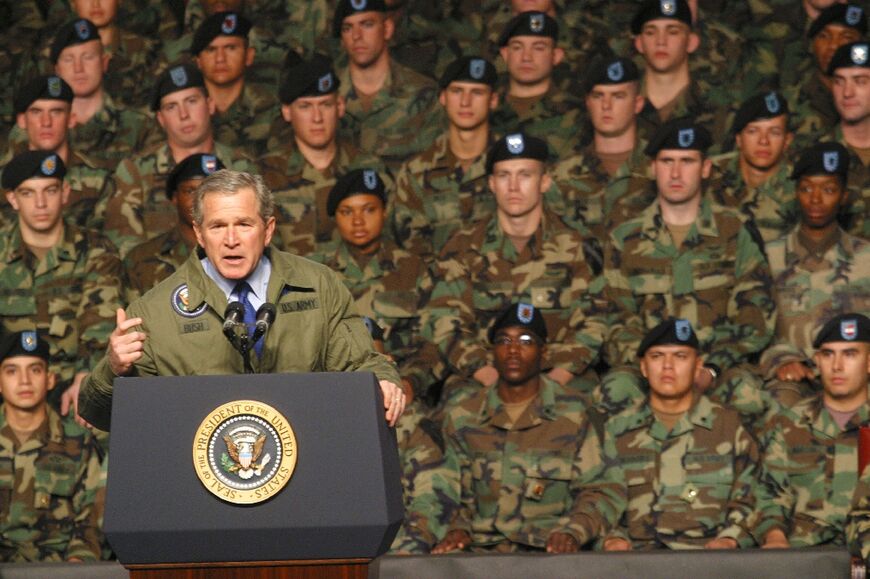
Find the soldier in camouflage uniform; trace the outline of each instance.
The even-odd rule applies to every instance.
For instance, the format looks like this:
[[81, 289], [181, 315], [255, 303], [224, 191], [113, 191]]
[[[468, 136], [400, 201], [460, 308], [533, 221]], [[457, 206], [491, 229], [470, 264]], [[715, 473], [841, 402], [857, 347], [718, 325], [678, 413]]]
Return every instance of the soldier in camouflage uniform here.
[[105, 53], [96, 27], [90, 21], [82, 19], [67, 23], [55, 36], [51, 51], [51, 59], [54, 64], [54, 72], [69, 84], [73, 92], [72, 112], [75, 116], [75, 125], [70, 131], [70, 139], [78, 150], [88, 151], [90, 156], [110, 170], [114, 170], [118, 162], [145, 147], [156, 137], [156, 127], [151, 119], [138, 110], [119, 106], [104, 88], [104, 75], [110, 61], [109, 55]]
[[69, 400], [74, 400], [80, 383], [102, 354], [111, 330], [116, 308], [120, 306], [123, 269], [112, 244], [97, 232], [80, 228], [63, 219], [62, 211], [71, 190], [64, 181], [65, 165], [57, 153], [33, 151], [16, 156], [5, 169], [1, 182], [7, 199], [17, 213], [16, 220], [0, 241], [0, 322], [6, 332], [38, 328], [51, 348], [52, 370], [58, 376], [58, 386], [51, 398], [55, 403], [69, 386], [70, 393], [64, 395], [63, 408], [64, 414]]
[[122, 161], [104, 190], [97, 208], [95, 220], [117, 247], [123, 257], [135, 246], [172, 228], [176, 222], [176, 208], [166, 200], [166, 179], [177, 163], [194, 153], [209, 153], [221, 159], [228, 167], [240, 170], [253, 170], [254, 165], [243, 152], [214, 141], [210, 119], [215, 107], [207, 94], [202, 76], [194, 66], [187, 64], [173, 67], [162, 74], [155, 83], [151, 105], [159, 123], [166, 133], [166, 140], [158, 143], [134, 157]]
[[225, 168], [221, 160], [210, 154], [195, 154], [186, 158], [174, 168], [167, 179], [166, 195], [169, 200], [175, 207], [178, 217], [177, 226], [133, 248], [124, 259], [124, 266], [128, 276], [128, 285], [126, 289], [126, 303], [131, 303], [178, 269], [197, 246], [193, 225], [192, 209], [195, 189], [204, 178], [218, 170]]
[[561, 194], [550, 208], [569, 224], [577, 224], [588, 229], [599, 239], [605, 239], [614, 203], [631, 193], [633, 179], [643, 178], [648, 166], [643, 151], [645, 144], [638, 136], [637, 117], [645, 101], [639, 93], [639, 71], [630, 59], [615, 57], [596, 59], [587, 73], [585, 105], [593, 130], [593, 140], [569, 156], [564, 154], [553, 169], [553, 178]]
[[424, 308], [433, 284], [427, 265], [420, 257], [402, 249], [382, 235], [386, 216], [387, 195], [384, 182], [374, 169], [356, 169], [339, 178], [329, 194], [327, 202], [327, 214], [334, 219], [341, 240], [326, 246], [311, 258], [339, 273], [352, 295], [358, 312], [376, 322], [384, 331], [384, 351], [396, 361], [408, 401], [429, 399], [429, 389], [436, 380], [443, 378], [443, 367], [435, 345], [423, 338]]
[[[90, 227], [93, 223], [95, 206], [111, 172], [71, 145], [69, 138], [69, 127], [75, 122], [71, 107], [74, 96], [71, 87], [58, 76], [43, 76], [33, 79], [21, 88], [16, 98], [17, 128], [22, 136], [0, 162], [0, 166], [6, 165], [15, 154], [28, 150], [56, 152], [65, 163], [67, 171], [67, 181], [71, 188], [70, 198], [64, 213], [77, 225]], [[2, 201], [2, 212], [8, 223], [16, 220], [8, 202]]]
[[352, 169], [367, 166], [377, 169], [381, 168], [377, 160], [360, 152], [350, 139], [338, 132], [338, 127], [345, 110], [345, 102], [339, 91], [339, 82], [329, 61], [322, 57], [316, 56], [310, 59], [302, 61], [287, 70], [280, 92], [282, 118], [292, 128], [291, 139], [261, 158], [259, 163], [264, 180], [273, 193], [276, 203], [277, 230], [281, 248], [305, 257], [334, 239], [335, 225], [328, 215], [326, 209], [329, 192], [339, 177]]
[[541, 311], [530, 304], [512, 304], [499, 315], [488, 334], [499, 378], [497, 383], [448, 408], [444, 429], [447, 465], [460, 475], [461, 505], [450, 524], [446, 538], [433, 550], [433, 554], [465, 549], [507, 552], [525, 551], [574, 552], [608, 532], [625, 507], [626, 490], [611, 441], [591, 418], [580, 394], [555, 382], [542, 373], [543, 359], [547, 344], [547, 326]]
[[433, 322], [433, 342], [439, 346], [453, 373], [475, 380], [486, 387], [498, 379], [486, 341], [487, 332], [498, 315], [508, 305], [517, 301], [533, 305], [544, 316], [552, 336], [544, 366], [551, 379], [583, 389], [593, 387], [597, 380], [594, 370], [605, 329], [596, 314], [600, 306], [594, 304], [590, 296], [602, 281], [598, 278], [600, 251], [594, 240], [585, 239], [543, 206], [543, 194], [550, 186], [551, 179], [546, 170], [547, 146], [543, 140], [517, 133], [501, 139], [488, 151], [487, 162], [490, 188], [495, 196], [497, 209], [490, 219], [460, 230], [448, 241], [440, 255], [435, 274], [436, 283], [429, 306]]
[[870, 319], [860, 313], [846, 313], [830, 319], [819, 331], [812, 345], [816, 348], [815, 361], [819, 368], [823, 390], [805, 399], [790, 409], [785, 409], [773, 416], [761, 437], [765, 465], [776, 482], [775, 508], [765, 512], [773, 528], [766, 533], [765, 542], [775, 537], [793, 547], [821, 545], [844, 545], [846, 541], [845, 527], [851, 506], [857, 497], [859, 427], [870, 421], [870, 406], [868, 402], [868, 375], [870, 371]]
[[5, 481], [0, 488], [0, 562], [93, 561], [100, 559], [102, 535], [99, 528], [99, 515], [102, 510], [96, 501], [101, 469], [97, 446], [90, 432], [70, 419], [62, 419], [46, 402], [46, 394], [55, 387], [55, 376], [49, 369], [50, 359], [48, 343], [33, 330], [9, 334], [0, 343], [0, 392], [4, 400], [0, 407], [0, 480]]
[[714, 548], [721, 549], [753, 546], [755, 542], [751, 533], [758, 485], [758, 449], [754, 439], [744, 427], [737, 412], [716, 403], [694, 390], [694, 377], [703, 367], [703, 359], [699, 352], [699, 341], [688, 320], [670, 318], [648, 332], [637, 351], [642, 373], [648, 385], [648, 398], [608, 420], [607, 428], [615, 443], [619, 462], [623, 469], [628, 495], [627, 507], [618, 526], [604, 539], [605, 550]]
[[[620, 224], [611, 231], [604, 253], [605, 298], [611, 309], [606, 353], [610, 366], [633, 365], [632, 355], [648, 330], [671, 316], [688, 319], [699, 331], [699, 338], [706, 360], [705, 371], [699, 373], [697, 386], [703, 391], [712, 386], [731, 389], [730, 371], [738, 372], [739, 366], [753, 363], [772, 338], [775, 319], [775, 305], [771, 292], [771, 276], [757, 231], [734, 210], [715, 205], [703, 192], [703, 180], [709, 176], [712, 164], [705, 152], [711, 143], [710, 135], [702, 127], [687, 120], [676, 120], [662, 126], [647, 146], [656, 180], [657, 199], [637, 217]], [[620, 371], [618, 380], [602, 383], [603, 404], [610, 410], [622, 410], [625, 404], [644, 397], [637, 380], [630, 385], [621, 381], [628, 378]], [[743, 378], [737, 383], [748, 390], [739, 395], [747, 399], [733, 402], [754, 404], [757, 391], [748, 387], [749, 373], [740, 369]], [[715, 399], [728, 402], [734, 394], [729, 391], [712, 390]], [[753, 407], [755, 412], [763, 412], [765, 408]]]
[[799, 208], [794, 195], [794, 183], [789, 177], [790, 164], [785, 160], [794, 137], [789, 125], [789, 111], [788, 104], [780, 93], [773, 91], [755, 95], [743, 103], [735, 116], [730, 132], [735, 136], [738, 151], [713, 158], [715, 176], [707, 187], [716, 203], [739, 210], [746, 218], [754, 223], [765, 242], [780, 238], [793, 228], [799, 219]]
[[208, 93], [215, 104], [216, 112], [212, 117], [215, 139], [232, 147], [244, 148], [253, 158], [265, 153], [271, 123], [278, 114], [278, 102], [272, 87], [248, 81], [247, 72], [255, 61], [256, 51], [249, 43], [248, 35], [252, 23], [238, 12], [218, 12], [205, 19], [195, 33], [191, 47], [191, 52], [203, 75]]
[[501, 57], [505, 62], [509, 78], [507, 87], [501, 96], [499, 105], [492, 115], [491, 120], [493, 131], [500, 136], [519, 131], [546, 140], [552, 151], [558, 154], [577, 146], [583, 124], [583, 103], [570, 92], [562, 90], [555, 85], [552, 69], [564, 60], [565, 53], [563, 48], [557, 45], [559, 34], [559, 24], [544, 12], [523, 12], [512, 19], [503, 30], [499, 41]]
[[486, 187], [485, 154], [492, 141], [490, 130], [489, 115], [498, 103], [495, 87], [497, 77], [494, 66], [486, 60], [478, 57], [462, 57], [451, 63], [440, 80], [441, 91], [439, 99], [449, 121], [448, 131], [437, 138], [431, 146], [405, 163], [397, 177], [397, 191], [391, 217], [395, 237], [404, 248], [419, 256], [427, 257], [439, 253], [450, 236], [459, 229], [489, 217], [495, 209], [495, 201]]
[[386, 7], [383, 0], [365, 0], [361, 1], [339, 0], [334, 19], [334, 35], [340, 38], [349, 60], [348, 66], [339, 73], [340, 91], [346, 102], [346, 113], [342, 120], [342, 128], [357, 139], [359, 147], [364, 151], [380, 158], [390, 171], [396, 172], [407, 159], [428, 147], [445, 128], [443, 114], [437, 104], [437, 90], [435, 83], [392, 59], [387, 44], [395, 31], [395, 23], [385, 15]]
[[834, 102], [842, 120], [821, 140], [838, 142], [846, 148], [850, 157], [848, 186], [850, 190], [850, 196], [844, 227], [850, 234], [870, 240], [870, 135], [870, 66], [870, 43], [866, 40], [845, 45], [838, 49], [831, 61], [829, 72], [832, 77]]
[[782, 405], [791, 406], [818, 390], [815, 386], [816, 374], [813, 358], [812, 338], [820, 320], [826, 320], [837, 314], [851, 311], [870, 312], [870, 242], [851, 236], [838, 226], [837, 216], [847, 199], [846, 183], [850, 165], [846, 148], [836, 143], [822, 143], [804, 153], [796, 165], [793, 177], [797, 182], [797, 197], [801, 210], [801, 224], [786, 236], [767, 245], [767, 254], [772, 272], [777, 303], [777, 317], [775, 341], [762, 355], [760, 366], [769, 390], [773, 391]]

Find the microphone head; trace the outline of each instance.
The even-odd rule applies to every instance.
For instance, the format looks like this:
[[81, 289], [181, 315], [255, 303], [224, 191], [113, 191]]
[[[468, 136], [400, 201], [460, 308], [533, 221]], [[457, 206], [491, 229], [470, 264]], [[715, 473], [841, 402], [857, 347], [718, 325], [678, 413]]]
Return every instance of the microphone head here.
[[225, 317], [223, 325], [224, 331], [231, 329], [236, 325], [242, 322], [244, 318], [244, 305], [237, 301], [229, 303], [225, 311], [224, 317]]
[[276, 308], [274, 304], [268, 303], [263, 303], [257, 311], [256, 316], [256, 321], [264, 321], [269, 324], [273, 323], [276, 315]]

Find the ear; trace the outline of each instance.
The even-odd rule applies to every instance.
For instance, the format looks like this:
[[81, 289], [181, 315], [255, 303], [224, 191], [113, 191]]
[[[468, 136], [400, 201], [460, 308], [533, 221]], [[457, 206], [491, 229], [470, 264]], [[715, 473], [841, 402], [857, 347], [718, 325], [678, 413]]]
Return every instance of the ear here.
[[497, 109], [499, 105], [499, 95], [497, 91], [493, 90], [490, 97], [490, 103], [489, 107], [492, 112]]
[[203, 233], [199, 224], [194, 221], [193, 227], [197, 242], [200, 247], [204, 247], [205, 245], [203, 239]]
[[635, 115], [639, 115], [643, 109], [645, 105], [645, 98], [642, 94], [638, 93], [635, 97], [635, 104], [634, 109]]
[[67, 129], [71, 129], [75, 127], [77, 123], [77, 118], [75, 113], [71, 110], [70, 110], [67, 123]]
[[499, 53], [501, 57], [504, 61], [507, 61], [508, 50], [508, 46], [504, 46], [499, 48]]
[[565, 52], [563, 48], [559, 47], [555, 47], [553, 51], [552, 60], [552, 64], [554, 67], [559, 65], [563, 61], [565, 56]]
[[106, 74], [108, 70], [109, 64], [111, 59], [111, 55], [107, 53], [103, 53], [101, 57], [102, 63], [102, 68], [103, 74]]
[[346, 103], [345, 99], [342, 95], [338, 95], [337, 99], [338, 119], [342, 119], [346, 112]]
[[687, 52], [690, 54], [694, 53], [700, 46], [701, 42], [700, 36], [694, 32], [689, 33], [689, 39], [687, 47]]
[[742, 150], [743, 146], [743, 143], [742, 132], [743, 131], [739, 132], [735, 135], [735, 144], [738, 150]]
[[71, 184], [67, 181], [63, 181], [62, 185], [61, 202], [62, 207], [65, 207], [68, 203], [71, 192]]
[[210, 116], [214, 115], [216, 111], [216, 105], [214, 101], [211, 97], [212, 96], [207, 96], [206, 99]]
[[634, 36], [633, 41], [633, 43], [636, 51], [643, 56], [644, 52], [643, 43], [642, 43], [640, 34]]
[[386, 41], [390, 41], [395, 33], [395, 23], [391, 17], [385, 17], [384, 22], [384, 37]]
[[165, 131], [165, 119], [164, 119], [162, 111], [158, 110], [156, 113], [156, 118], [158, 122], [158, 123]]
[[438, 100], [442, 107], [446, 107], [446, 90], [441, 90], [439, 93]]
[[18, 127], [22, 130], [26, 130], [27, 126], [26, 119], [26, 113], [18, 113], [16, 116], [16, 122]]
[[702, 179], [709, 179], [712, 169], [712, 160], [709, 158], [705, 158], [702, 165]]
[[247, 48], [246, 52], [245, 65], [247, 69], [252, 66], [254, 62], [255, 58], [256, 50], [253, 46]]
[[46, 375], [46, 381], [47, 391], [53, 390], [56, 384], [56, 375], [54, 372], [48, 371]]
[[698, 372], [700, 372], [704, 365], [704, 361], [703, 357], [699, 355], [696, 359], [695, 368], [695, 374], [697, 375]]
[[541, 189], [540, 191], [542, 195], [548, 191], [552, 185], [552, 179], [548, 171], [544, 167], [544, 172], [541, 179]]
[[490, 191], [490, 192], [494, 194], [495, 187], [494, 186], [495, 182], [495, 178], [494, 175], [490, 174], [488, 178], [488, 184]]
[[648, 369], [647, 362], [645, 356], [640, 359], [639, 365], [641, 373], [644, 378], [648, 378]]
[[264, 247], [270, 245], [271, 241], [274, 234], [276, 223], [276, 219], [273, 215], [266, 221], [265, 232], [265, 242]]
[[8, 202], [13, 208], [14, 210], [18, 211], [19, 207], [15, 195], [13, 191], [6, 191], [6, 198]]
[[788, 133], [787, 131], [785, 138], [784, 151], [787, 151], [790, 147], [794, 139], [794, 133], [790, 131]]
[[281, 104], [281, 114], [283, 119], [288, 123], [292, 125], [292, 121], [291, 104]]

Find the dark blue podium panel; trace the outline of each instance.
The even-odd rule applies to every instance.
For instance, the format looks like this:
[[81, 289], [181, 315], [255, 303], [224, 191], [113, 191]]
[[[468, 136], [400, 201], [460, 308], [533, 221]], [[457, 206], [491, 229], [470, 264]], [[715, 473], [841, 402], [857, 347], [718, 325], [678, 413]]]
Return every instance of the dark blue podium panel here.
[[[125, 564], [249, 561], [375, 557], [387, 551], [404, 517], [396, 436], [386, 423], [380, 389], [373, 374], [362, 372], [139, 378], [118, 378], [114, 386], [105, 526], [105, 532], [120, 561]], [[200, 424], [219, 406], [237, 400], [253, 400], [273, 407], [289, 421], [297, 440], [295, 470], [285, 487], [266, 501], [251, 505], [238, 505], [223, 501], [204, 487], [194, 467], [193, 448]]]

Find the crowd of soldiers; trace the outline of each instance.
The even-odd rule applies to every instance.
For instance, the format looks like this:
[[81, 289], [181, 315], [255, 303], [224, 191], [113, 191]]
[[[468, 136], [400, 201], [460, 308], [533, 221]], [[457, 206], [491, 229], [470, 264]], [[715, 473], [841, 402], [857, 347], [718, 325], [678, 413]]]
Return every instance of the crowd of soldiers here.
[[0, 136], [2, 183], [0, 238], [0, 394], [0, 561], [97, 559], [111, 554], [98, 537], [107, 435], [75, 424], [78, 388], [105, 353], [118, 313], [197, 255], [193, 196], [199, 182], [223, 168], [262, 175], [274, 197], [277, 223], [273, 246], [321, 262], [342, 276], [379, 349], [394, 359], [411, 405], [397, 426], [407, 513], [393, 553], [442, 553], [461, 549], [502, 552], [847, 545], [870, 556], [870, 474], [858, 470], [858, 431], [870, 418], [870, 58], [867, 3], [827, 0], [728, 2], [713, 0], [504, 0], [425, 2], [414, 0], [24, 0], [0, 6]]

